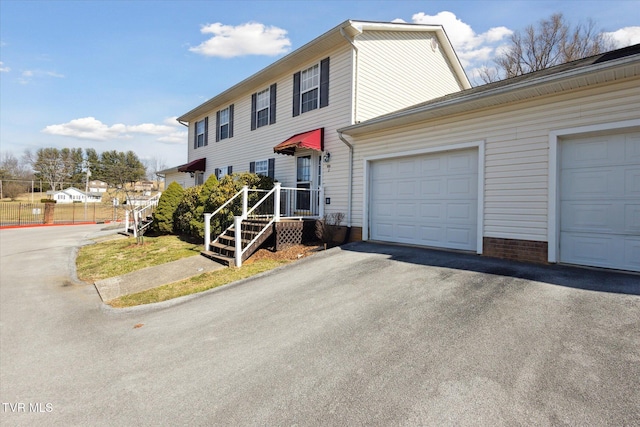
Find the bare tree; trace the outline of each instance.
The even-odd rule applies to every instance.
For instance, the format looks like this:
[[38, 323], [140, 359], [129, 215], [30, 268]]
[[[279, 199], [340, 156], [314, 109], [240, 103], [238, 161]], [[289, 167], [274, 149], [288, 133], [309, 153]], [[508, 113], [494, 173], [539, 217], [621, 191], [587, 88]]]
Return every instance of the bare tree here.
[[586, 25], [580, 24], [572, 28], [561, 13], [556, 13], [545, 19], [541, 20], [536, 27], [532, 25], [527, 26], [523, 32], [517, 31], [513, 33], [510, 39], [510, 45], [494, 59], [496, 66], [495, 70], [485, 67], [480, 70], [479, 77], [486, 83], [548, 68], [552, 66], [594, 55], [614, 49], [615, 45], [614, 41], [604, 33], [595, 31], [596, 25], [593, 20], [589, 20]]
[[40, 148], [34, 154], [30, 150], [26, 150], [23, 157], [24, 162], [30, 165], [37, 177], [48, 183], [51, 189], [55, 190], [57, 185], [70, 180], [77, 171], [78, 167], [77, 163], [82, 161], [82, 149], [71, 149], [65, 148], [61, 150], [49, 147], [50, 148]]
[[151, 157], [143, 160], [143, 163], [146, 169], [147, 173], [147, 180], [154, 181], [158, 179], [157, 172], [168, 168], [167, 167], [166, 163], [163, 158], [155, 156]]
[[10, 152], [2, 152], [0, 155], [0, 198], [7, 197], [14, 200], [23, 193], [29, 191], [29, 182], [32, 178], [28, 167]]

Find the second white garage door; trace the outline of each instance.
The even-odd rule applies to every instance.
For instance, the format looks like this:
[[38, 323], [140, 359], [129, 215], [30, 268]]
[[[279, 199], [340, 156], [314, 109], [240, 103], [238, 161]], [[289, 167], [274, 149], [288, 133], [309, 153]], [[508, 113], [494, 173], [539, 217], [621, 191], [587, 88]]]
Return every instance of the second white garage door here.
[[562, 145], [560, 186], [561, 198], [560, 213], [560, 257], [562, 262], [635, 271], [640, 271], [640, 133], [598, 136], [565, 141]]
[[478, 149], [466, 150], [376, 161], [371, 163], [370, 172], [370, 238], [376, 240], [466, 250], [475, 250], [477, 241], [478, 179]]

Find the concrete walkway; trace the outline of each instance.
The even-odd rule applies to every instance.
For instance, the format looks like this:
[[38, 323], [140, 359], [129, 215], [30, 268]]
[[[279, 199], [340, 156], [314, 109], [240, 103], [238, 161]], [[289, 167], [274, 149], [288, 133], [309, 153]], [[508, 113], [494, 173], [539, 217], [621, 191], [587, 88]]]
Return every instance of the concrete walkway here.
[[95, 286], [100, 296], [104, 302], [126, 295], [144, 291], [153, 288], [185, 279], [208, 272], [224, 268], [224, 266], [202, 256], [198, 255], [185, 258], [161, 265], [142, 269], [124, 275], [101, 280], [95, 282]]

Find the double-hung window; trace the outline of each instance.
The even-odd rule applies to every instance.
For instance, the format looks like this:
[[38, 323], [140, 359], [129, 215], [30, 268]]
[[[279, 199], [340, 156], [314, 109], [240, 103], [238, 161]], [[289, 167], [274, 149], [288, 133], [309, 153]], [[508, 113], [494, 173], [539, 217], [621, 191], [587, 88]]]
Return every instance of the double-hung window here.
[[273, 179], [275, 178], [275, 159], [273, 158], [263, 160], [259, 160], [254, 162], [250, 162], [250, 172], [260, 175], [266, 176]]
[[208, 117], [205, 117], [203, 120], [197, 121], [195, 125], [194, 140], [194, 148], [202, 147], [208, 145]]
[[229, 108], [222, 110], [221, 109], [220, 114], [219, 131], [220, 135], [220, 139], [225, 139], [229, 137]]
[[320, 74], [319, 69], [319, 64], [301, 72], [301, 114], [318, 108], [319, 92], [319, 80]]
[[251, 130], [254, 130], [260, 127], [276, 123], [276, 84], [272, 84], [269, 88], [263, 90], [252, 95], [251, 104]]
[[256, 123], [258, 128], [269, 124], [269, 89], [264, 90], [264, 91], [257, 93], [257, 97], [256, 102], [257, 102], [256, 109]]
[[218, 141], [229, 138], [233, 138], [234, 111], [234, 105], [232, 104], [227, 108], [220, 110], [216, 113], [216, 141]]
[[303, 113], [328, 106], [329, 102], [329, 58], [325, 58], [319, 63], [299, 72], [295, 73], [293, 77], [293, 116], [297, 116]]

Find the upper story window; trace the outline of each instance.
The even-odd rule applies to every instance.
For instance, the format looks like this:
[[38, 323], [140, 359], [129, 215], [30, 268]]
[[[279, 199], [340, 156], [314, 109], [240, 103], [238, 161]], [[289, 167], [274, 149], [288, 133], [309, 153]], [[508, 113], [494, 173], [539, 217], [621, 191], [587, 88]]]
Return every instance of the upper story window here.
[[319, 92], [319, 79], [320, 75], [319, 68], [319, 64], [301, 72], [301, 112], [303, 113], [318, 108]]
[[229, 107], [219, 111], [216, 114], [216, 141], [233, 137], [234, 106], [232, 103]]
[[293, 116], [297, 116], [302, 113], [328, 106], [329, 96], [329, 58], [325, 58], [319, 63], [307, 69], [294, 74], [293, 103]]
[[269, 90], [267, 89], [257, 94], [257, 108], [256, 115], [257, 127], [259, 127], [267, 125], [269, 121]]
[[253, 94], [251, 102], [252, 103], [251, 130], [277, 122], [276, 121], [276, 84], [272, 84], [270, 87], [264, 90]]
[[197, 121], [195, 125], [194, 140], [194, 148], [197, 148], [205, 146], [208, 144], [208, 117], [205, 117], [203, 120]]

